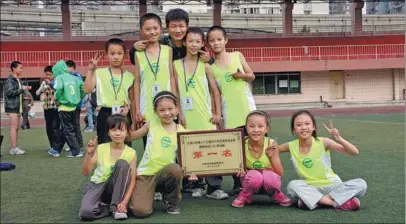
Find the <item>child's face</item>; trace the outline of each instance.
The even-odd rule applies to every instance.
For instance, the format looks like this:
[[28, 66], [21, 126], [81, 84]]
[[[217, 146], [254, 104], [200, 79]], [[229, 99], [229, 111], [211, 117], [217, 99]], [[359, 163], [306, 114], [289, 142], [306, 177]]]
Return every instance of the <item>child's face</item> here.
[[174, 121], [172, 120], [178, 115], [178, 111], [176, 106], [173, 101], [173, 99], [164, 98], [164, 99], [159, 100], [157, 103], [156, 112], [161, 122], [168, 124]]
[[209, 33], [208, 42], [211, 48], [215, 53], [219, 53], [223, 51], [224, 51], [226, 45], [228, 41], [228, 39], [224, 37], [224, 35], [222, 31], [218, 30], [215, 30]]
[[23, 73], [23, 65], [19, 64], [18, 65], [16, 68], [13, 68], [13, 72], [19, 76]]
[[298, 116], [297, 116], [294, 121], [294, 128], [293, 132], [298, 138], [302, 139], [306, 139], [313, 136], [312, 135], [312, 134], [315, 129], [315, 126], [310, 116], [306, 114], [302, 114]]
[[72, 67], [68, 66], [68, 70], [70, 74], [71, 73], [74, 71], [74, 67]]
[[168, 24], [168, 31], [171, 38], [171, 39], [179, 41], [182, 41], [184, 38], [186, 34], [188, 27], [185, 21], [181, 20], [177, 20], [175, 21], [170, 21]]
[[126, 124], [122, 124], [120, 128], [114, 128], [109, 130], [108, 133], [109, 137], [111, 138], [112, 142], [117, 143], [124, 143], [125, 140], [128, 134], [128, 131], [125, 125]]
[[199, 50], [204, 46], [204, 43], [201, 35], [199, 34], [193, 33], [189, 33], [186, 38], [186, 44], [187, 52], [192, 55], [197, 55]]
[[141, 29], [141, 33], [143, 37], [151, 42], [151, 43], [159, 41], [162, 31], [162, 26], [154, 19], [148, 19], [150, 20], [145, 20], [143, 25]]
[[48, 71], [46, 72], [45, 73], [46, 79], [51, 80], [49, 81], [53, 80], [53, 73]]
[[122, 64], [124, 59], [124, 55], [125, 53], [123, 47], [120, 45], [115, 44], [111, 44], [108, 48], [107, 57], [109, 62], [111, 66], [116, 67], [120, 67]]
[[260, 141], [265, 135], [269, 130], [266, 119], [264, 116], [254, 114], [249, 117], [247, 121], [246, 127], [249, 139], [256, 141]]

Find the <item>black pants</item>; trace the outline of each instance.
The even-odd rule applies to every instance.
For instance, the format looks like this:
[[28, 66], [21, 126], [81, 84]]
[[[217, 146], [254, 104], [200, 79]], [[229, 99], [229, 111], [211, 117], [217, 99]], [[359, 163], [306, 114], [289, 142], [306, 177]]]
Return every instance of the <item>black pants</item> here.
[[23, 118], [21, 126], [21, 128], [30, 128], [30, 123], [28, 117], [28, 113], [30, 109], [30, 107], [26, 106], [28, 107], [23, 107], [22, 118]]
[[[98, 144], [100, 144], [107, 143], [111, 141], [110, 137], [108, 135], [108, 131], [109, 131], [106, 123], [107, 119], [112, 115], [112, 108], [102, 107], [99, 112], [97, 118], [97, 122], [96, 126], [97, 130]], [[127, 115], [127, 118], [131, 125], [132, 122], [131, 119], [131, 115], [130, 111]], [[132, 146], [131, 141], [127, 141], [124, 143], [130, 147]]]
[[49, 142], [50, 147], [54, 148], [55, 150], [55, 144], [58, 140], [60, 135], [61, 135], [61, 129], [60, 120], [57, 109], [56, 108], [54, 109], [48, 109], [44, 110], [44, 114], [46, 126], [46, 131]]
[[76, 119], [75, 127], [76, 135], [77, 136], [79, 145], [82, 150], [84, 147], [83, 138], [80, 125], [80, 117], [81, 109], [76, 109], [75, 113]]
[[74, 130], [78, 127], [76, 116], [76, 111], [59, 111], [59, 116], [61, 123], [61, 133], [58, 140], [55, 145], [54, 149], [60, 153], [61, 153], [63, 147], [65, 143], [65, 141], [68, 145], [73, 156], [75, 156], [79, 153], [81, 149], [80, 145], [78, 141], [79, 137], [77, 135], [78, 130]]

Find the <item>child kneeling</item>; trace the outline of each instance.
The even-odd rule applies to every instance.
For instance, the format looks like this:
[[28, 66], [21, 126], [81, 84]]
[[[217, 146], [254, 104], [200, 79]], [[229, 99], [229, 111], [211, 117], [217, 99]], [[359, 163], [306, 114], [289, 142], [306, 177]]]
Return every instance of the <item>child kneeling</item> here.
[[101, 218], [107, 216], [112, 212], [114, 219], [127, 219], [127, 206], [135, 186], [136, 174], [136, 164], [137, 160], [135, 150], [125, 145], [125, 139], [129, 136], [130, 126], [129, 122], [123, 115], [117, 114], [111, 116], [107, 120], [108, 134], [112, 141], [108, 143], [97, 145], [97, 137], [92, 138], [87, 145], [86, 150], [86, 154], [83, 163], [82, 174], [86, 176], [92, 171], [97, 163], [97, 166], [91, 179], [91, 182], [86, 185], [84, 191], [84, 195], [81, 204], [79, 216], [82, 220], [92, 220]]
[[237, 176], [241, 177], [242, 187], [238, 197], [232, 202], [232, 206], [237, 207], [243, 207], [246, 203], [250, 203], [254, 194], [259, 191], [264, 192], [275, 202], [282, 206], [290, 206], [291, 202], [289, 198], [287, 198], [281, 190], [281, 176], [283, 176], [283, 168], [280, 160], [279, 153], [277, 149], [276, 141], [264, 136], [269, 130], [268, 115], [262, 111], [255, 110], [249, 113], [246, 119], [246, 126], [248, 137], [245, 143], [246, 145], [245, 150], [247, 172], [243, 171], [238, 174]]

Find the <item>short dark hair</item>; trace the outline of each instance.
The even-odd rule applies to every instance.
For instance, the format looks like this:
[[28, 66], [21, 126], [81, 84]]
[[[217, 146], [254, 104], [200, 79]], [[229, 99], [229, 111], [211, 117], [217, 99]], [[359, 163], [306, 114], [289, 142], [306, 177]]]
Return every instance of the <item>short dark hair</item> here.
[[53, 73], [52, 70], [52, 66], [48, 65], [50, 66], [46, 66], [44, 69], [44, 73], [49, 72]]
[[156, 95], [153, 100], [154, 110], [158, 109], [157, 108], [157, 105], [160, 100], [165, 99], [169, 99], [173, 100], [173, 102], [176, 106], [177, 104], [178, 99], [177, 98], [172, 92], [168, 91], [162, 91], [157, 94]]
[[225, 39], [226, 37], [227, 39], [227, 33], [225, 29], [221, 26], [213, 26], [209, 28], [207, 32], [207, 39], [208, 39], [211, 32], [217, 30], [221, 31], [223, 34]]
[[12, 71], [20, 65], [21, 65], [23, 64], [19, 61], [13, 61], [10, 65], [10, 67], [11, 71]]
[[144, 14], [140, 19], [140, 28], [142, 28], [146, 20], [156, 20], [160, 26], [162, 26], [162, 22], [160, 17], [157, 14], [153, 13], [146, 13], [148, 14]]
[[169, 23], [172, 21], [184, 21], [186, 24], [187, 26], [189, 23], [189, 17], [188, 13], [184, 10], [179, 8], [175, 8], [168, 11], [165, 17], [166, 26], [168, 27]]
[[112, 38], [108, 40], [105, 44], [105, 52], [108, 52], [109, 46], [112, 45], [118, 45], [122, 46], [124, 53], [126, 52], [125, 42], [121, 39], [117, 38]]
[[76, 65], [74, 61], [70, 60], [66, 60], [68, 61], [65, 61], [66, 65], [68, 66], [66, 67], [74, 67], [72, 68], [76, 69]]
[[130, 123], [126, 117], [120, 114], [115, 114], [108, 117], [106, 122], [108, 129], [108, 130], [115, 129], [121, 129], [125, 127], [129, 132], [131, 126]]
[[205, 38], [204, 32], [199, 28], [197, 27], [189, 27], [185, 36], [184, 40], [186, 40], [187, 35], [190, 33], [198, 34], [201, 35], [203, 43]]

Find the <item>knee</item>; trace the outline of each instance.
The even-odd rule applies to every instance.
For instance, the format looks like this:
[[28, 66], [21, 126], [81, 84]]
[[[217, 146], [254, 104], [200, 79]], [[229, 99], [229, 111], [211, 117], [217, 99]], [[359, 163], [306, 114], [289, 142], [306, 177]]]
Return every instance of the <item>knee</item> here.
[[96, 208], [85, 207], [81, 207], [79, 212], [79, 216], [81, 220], [86, 220], [84, 221], [88, 220], [89, 221], [94, 219], [94, 215], [92, 215], [98, 212]]
[[115, 166], [118, 169], [122, 169], [126, 170], [130, 169], [130, 166], [128, 162], [122, 159], [120, 159], [116, 161]]
[[356, 184], [359, 188], [359, 195], [361, 195], [361, 196], [365, 194], [366, 194], [367, 190], [367, 185], [366, 181], [360, 178], [355, 179], [353, 180], [357, 183]]
[[173, 177], [176, 178], [177, 181], [181, 181], [183, 177], [183, 172], [182, 168], [177, 164], [173, 163], [169, 165], [168, 164], [167, 170], [167, 174], [169, 177]]
[[243, 180], [244, 187], [257, 188], [261, 187], [263, 180], [262, 174], [259, 171], [255, 170], [249, 170], [244, 178], [244, 182]]
[[295, 195], [296, 190], [298, 187], [299, 186], [300, 186], [302, 181], [300, 180], [292, 180], [294, 181], [290, 181], [287, 186], [287, 191], [289, 195]]
[[133, 214], [136, 218], [145, 218], [149, 217], [152, 213], [152, 208], [149, 209], [147, 208], [138, 207], [134, 208], [131, 207], [131, 210]]
[[277, 174], [273, 172], [268, 172], [266, 176], [265, 178], [264, 176], [264, 186], [266, 190], [271, 189], [280, 189], [281, 185], [281, 177]]

